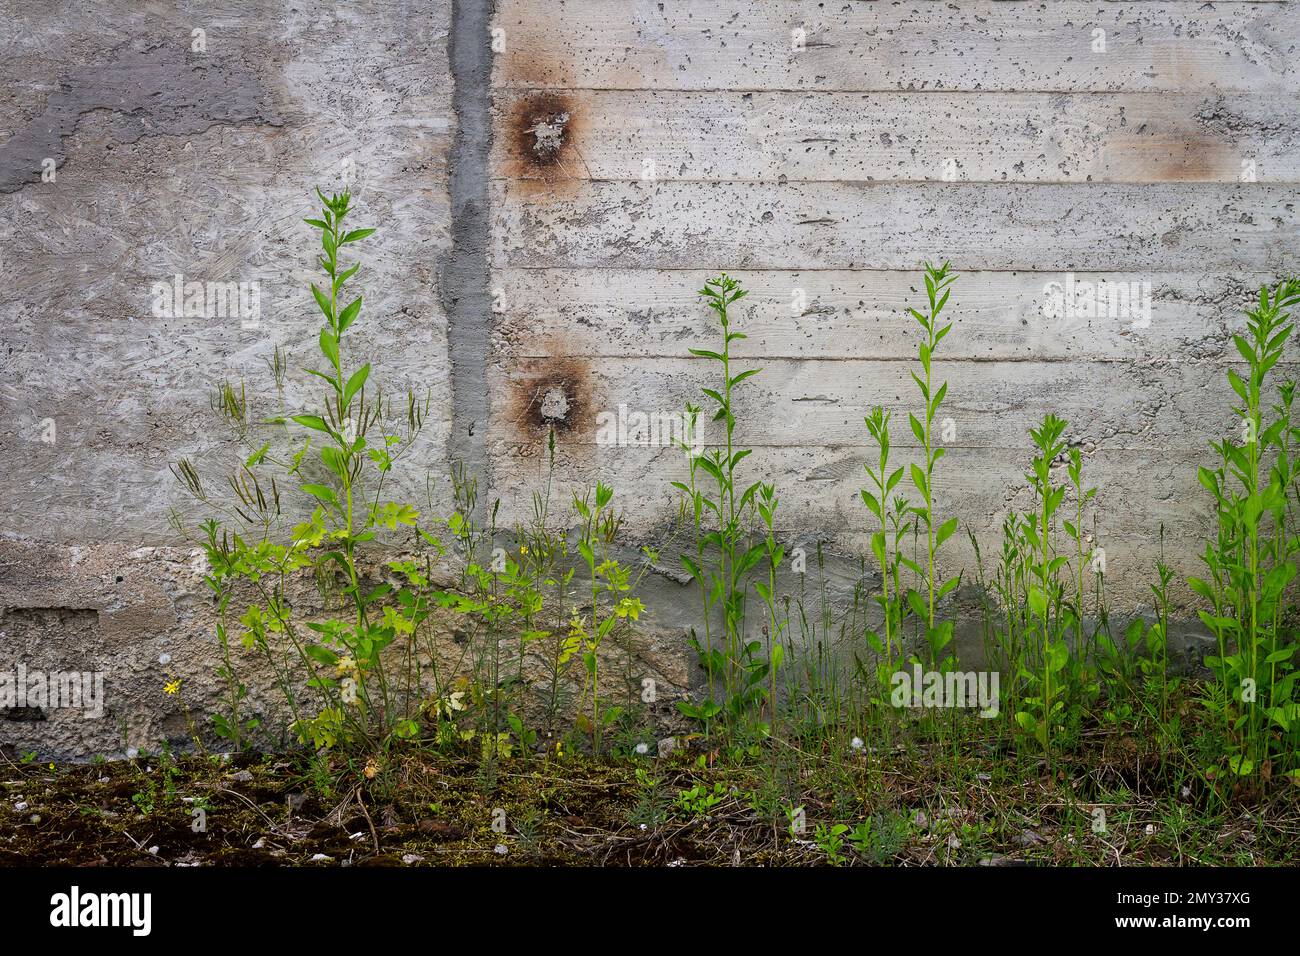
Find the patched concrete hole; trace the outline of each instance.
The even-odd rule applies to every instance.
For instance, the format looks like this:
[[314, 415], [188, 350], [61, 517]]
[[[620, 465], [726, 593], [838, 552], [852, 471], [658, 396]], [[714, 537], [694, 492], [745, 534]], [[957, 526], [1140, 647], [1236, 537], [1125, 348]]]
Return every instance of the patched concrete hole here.
[[541, 399], [540, 408], [541, 416], [548, 421], [559, 422], [565, 420], [569, 412], [569, 400], [567, 394], [563, 388], [557, 385], [553, 385], [545, 391]]
[[528, 131], [534, 138], [533, 152], [541, 159], [548, 159], [558, 154], [563, 147], [566, 130], [570, 117], [568, 112], [547, 115], [535, 120], [534, 124]]

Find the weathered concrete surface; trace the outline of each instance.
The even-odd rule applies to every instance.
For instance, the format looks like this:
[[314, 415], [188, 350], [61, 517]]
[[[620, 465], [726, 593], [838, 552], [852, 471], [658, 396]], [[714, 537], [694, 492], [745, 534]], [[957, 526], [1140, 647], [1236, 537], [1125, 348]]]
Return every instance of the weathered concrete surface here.
[[1035, 2], [873, 3], [807, 4], [752, 0], [697, 2], [581, 0], [539, 4], [537, 0], [500, 0], [498, 22], [513, 39], [497, 71], [500, 86], [588, 89], [915, 91], [1224, 91], [1295, 92], [1300, 84], [1293, 57], [1300, 35], [1290, 4], [1169, 2], [1095, 3], [1082, 0]]
[[[105, 3], [0, 4], [5, 39], [0, 95], [11, 108], [0, 120], [0, 253], [7, 281], [0, 310], [0, 408], [5, 512], [0, 528], [0, 670], [18, 663], [107, 672], [108, 717], [90, 721], [52, 711], [48, 723], [0, 720], [0, 744], [58, 755], [110, 753], [187, 737], [177, 702], [161, 695], [166, 669], [182, 677], [197, 718], [205, 723], [217, 659], [211, 605], [194, 559], [168, 527], [168, 511], [183, 502], [168, 465], [187, 455], [216, 487], [240, 455], [208, 405], [218, 382], [246, 380], [254, 418], [281, 410], [265, 364], [278, 345], [296, 369], [313, 361], [320, 318], [310, 300], [314, 233], [300, 219], [317, 211], [310, 188], [351, 185], [358, 198], [358, 224], [378, 225], [358, 280], [366, 300], [360, 323], [383, 385], [395, 397], [411, 386], [432, 403], [407, 490], [424, 498], [426, 467], [443, 477], [449, 431], [446, 320], [439, 293], [439, 262], [450, 250], [451, 221], [446, 166], [454, 119], [446, 46], [451, 13], [447, 2], [315, 4], [253, 0], [223, 4]], [[157, 316], [152, 286], [177, 274], [187, 281], [260, 283], [260, 315]], [[290, 409], [307, 401], [310, 379], [294, 371], [283, 396]]]
[[[868, 516], [858, 497], [868, 437], [861, 417], [876, 403], [893, 408], [898, 464], [917, 455], [905, 414], [919, 405], [910, 374], [918, 336], [904, 306], [919, 303], [921, 262], [949, 260], [960, 275], [949, 312], [956, 325], [935, 360], [952, 426], [935, 483], [937, 506], [994, 551], [1004, 514], [1028, 505], [1029, 427], [1050, 411], [1066, 417], [1098, 495], [1088, 524], [1108, 560], [1107, 594], [1118, 611], [1142, 610], [1153, 563], [1161, 556], [1180, 574], [1194, 573], [1213, 509], [1195, 478], [1209, 441], [1236, 434], [1225, 370], [1239, 360], [1230, 341], [1260, 283], [1296, 271], [1300, 225], [1292, 144], [1297, 134], [1295, 49], [1300, 40], [1290, 3], [1003, 3], [798, 5], [742, 0], [722, 4], [628, 3], [617, 16], [600, 0], [571, 0], [540, 16], [533, 0], [500, 0], [497, 19], [509, 41], [495, 65], [497, 125], [513, 134], [495, 139], [492, 267], [503, 296], [493, 393], [515, 397], [493, 410], [491, 449], [503, 498], [527, 486], [539, 461], [539, 420], [525, 400], [542, 383], [562, 386], [576, 411], [561, 444], [559, 487], [584, 487], [600, 476], [618, 486], [628, 504], [628, 530], [658, 541], [676, 506], [669, 482], [686, 478], [686, 457], [671, 447], [612, 446], [596, 437], [602, 413], [670, 414], [700, 396], [714, 369], [685, 349], [717, 347], [717, 328], [694, 294], [707, 276], [726, 269], [751, 289], [735, 320], [751, 338], [735, 344], [740, 367], [762, 367], [737, 397], [747, 480], [776, 479], [782, 494], [778, 521], [790, 546], [825, 542], [843, 586], [867, 548]], [[1141, 313], [1053, 314], [1044, 299], [1050, 286], [1076, 282], [1146, 289], [1149, 308]], [[564, 114], [564, 148], [548, 163], [519, 131]], [[943, 566], [973, 574], [975, 555], [963, 532], [946, 544]]]
[[[382, 2], [308, 14], [288, 4], [248, 3], [214, 22], [153, 7], [94, 5], [84, 17], [72, 3], [27, 24], [3, 78], [6, 100], [26, 105], [0, 132], [0, 168], [23, 188], [4, 197], [0, 251], [11, 277], [5, 298], [4, 401], [7, 482], [22, 493], [7, 517], [6, 531], [68, 542], [142, 540], [164, 533], [173, 490], [167, 464], [184, 454], [201, 463], [220, 450], [196, 426], [208, 420], [208, 392], [222, 379], [248, 379], [256, 415], [276, 410], [264, 363], [278, 344], [300, 365], [312, 360], [318, 328], [305, 285], [314, 272], [311, 231], [300, 220], [315, 211], [310, 187], [338, 188], [351, 178], [365, 219], [383, 227], [369, 246], [363, 281], [373, 354], [382, 354], [384, 383], [395, 393], [409, 383], [447, 408], [446, 377], [428, 373], [446, 362], [445, 319], [438, 303], [436, 266], [449, 238], [445, 159], [451, 125], [445, 7]], [[237, 317], [154, 317], [153, 284], [180, 274], [187, 280], [261, 283], [261, 314], [254, 329]], [[49, 145], [58, 166], [55, 182], [40, 182], [40, 166], [29, 169], [33, 139]], [[429, 462], [444, 457], [446, 416], [438, 415], [426, 437]], [[191, 29], [206, 28], [207, 54], [190, 53]], [[286, 401], [302, 402], [307, 384], [295, 375]], [[347, 64], [348, 82], [342, 84], [327, 64]], [[53, 444], [40, 441], [47, 420], [57, 429]], [[102, 76], [112, 74], [118, 90], [105, 97]]]
[[[602, 479], [615, 484], [629, 542], [661, 548], [643, 596], [652, 613], [646, 667], [679, 685], [696, 601], [683, 587], [671, 481], [686, 474], [680, 451], [599, 443], [601, 412], [675, 412], [707, 382], [688, 346], [713, 347], [716, 331], [694, 294], [706, 276], [729, 269], [753, 291], [740, 312], [739, 361], [765, 369], [742, 389], [740, 440], [755, 447], [746, 473], [778, 481], [787, 546], [826, 549], [828, 592], [839, 609], [860, 580], [868, 518], [857, 496], [867, 438], [861, 415], [876, 402], [894, 406], [899, 463], [915, 453], [904, 412], [916, 406], [909, 374], [920, 262], [948, 258], [962, 275], [954, 292], [954, 328], [937, 363], [954, 429], [936, 484], [938, 504], [993, 551], [1003, 514], [1026, 503], [1027, 426], [1052, 410], [1070, 419], [1097, 497], [1092, 533], [1108, 555], [1108, 594], [1120, 611], [1141, 610], [1156, 557], [1189, 574], [1211, 514], [1194, 474], [1206, 443], [1233, 427], [1224, 377], [1242, 308], [1260, 282], [1297, 267], [1300, 20], [1292, 3], [1094, 2], [798, 5], [770, 0], [366, 0], [336, 5], [272, 0], [24, 5], [0, 0], [0, 94], [12, 109], [0, 118], [0, 408], [5, 511], [0, 530], [0, 670], [22, 661], [109, 673], [107, 718], [0, 721], [0, 745], [75, 756], [186, 739], [184, 715], [160, 691], [167, 672], [186, 678], [187, 698], [200, 720], [214, 701], [212, 611], [193, 554], [167, 526], [180, 496], [167, 466], [182, 455], [219, 477], [241, 452], [213, 423], [208, 396], [220, 381], [246, 379], [255, 416], [280, 410], [264, 366], [278, 345], [297, 369], [315, 353], [309, 187], [354, 186], [361, 225], [378, 225], [360, 277], [370, 357], [390, 394], [427, 393], [432, 411], [398, 492], [445, 512], [450, 462], [465, 461], [507, 526], [529, 514], [548, 426], [559, 433], [555, 501]], [[259, 285], [260, 315], [156, 315], [153, 285], [183, 279]], [[1048, 316], [1044, 287], [1069, 280], [1150, 285], [1149, 314]], [[962, 532], [946, 545], [945, 565], [971, 573], [974, 553]], [[312, 385], [291, 373], [282, 401], [302, 405]], [[784, 589], [817, 593], [816, 572]], [[967, 621], [962, 650], [978, 644]]]

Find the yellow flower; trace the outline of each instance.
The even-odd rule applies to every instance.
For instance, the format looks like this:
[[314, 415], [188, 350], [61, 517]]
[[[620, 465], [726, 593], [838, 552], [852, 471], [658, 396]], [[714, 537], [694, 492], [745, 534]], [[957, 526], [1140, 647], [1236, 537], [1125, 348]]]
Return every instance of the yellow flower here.
[[527, 555], [529, 552], [527, 545], [521, 545], [520, 550], [521, 555]]
[[168, 681], [163, 688], [165, 694], [172, 696], [178, 693], [181, 687], [182, 680], [178, 679]]
[[630, 617], [634, 620], [639, 620], [639, 615], [641, 611], [645, 610], [643, 603], [638, 598], [623, 598], [615, 608], [615, 613], [617, 617], [622, 618]]

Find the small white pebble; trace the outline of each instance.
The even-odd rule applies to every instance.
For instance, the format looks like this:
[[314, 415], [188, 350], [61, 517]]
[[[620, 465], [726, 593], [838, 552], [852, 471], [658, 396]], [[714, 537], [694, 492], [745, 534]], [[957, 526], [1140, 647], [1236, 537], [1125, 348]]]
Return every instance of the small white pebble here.
[[127, 749], [126, 756], [128, 760], [134, 760], [139, 756], [139, 752], [137, 748], [132, 747]]
[[1146, 835], [1150, 836], [1156, 834], [1156, 828], [1154, 824], [1148, 824], [1145, 828]]
[[317, 853], [310, 858], [310, 862], [333, 862], [332, 857], [322, 853]]
[[252, 847], [254, 849], [262, 849], [266, 846], [264, 837], [259, 837], [258, 839]]
[[501, 856], [505, 856], [508, 852], [508, 848], [503, 844], [497, 844], [494, 849], [494, 853]]
[[425, 861], [424, 857], [418, 854], [412, 853], [407, 853], [402, 856], [402, 863], [409, 865]]
[[156, 846], [148, 847], [148, 852], [152, 855], [158, 855], [160, 847]]
[[166, 666], [170, 664], [172, 659], [170, 655], [166, 653], [164, 653], [159, 656], [158, 660], [160, 665]]
[[648, 754], [649, 749], [648, 744], [643, 742], [636, 745], [635, 752], [639, 755], [644, 755]]
[[26, 802], [22, 801], [14, 804], [14, 810], [20, 813], [26, 811], [30, 805]]

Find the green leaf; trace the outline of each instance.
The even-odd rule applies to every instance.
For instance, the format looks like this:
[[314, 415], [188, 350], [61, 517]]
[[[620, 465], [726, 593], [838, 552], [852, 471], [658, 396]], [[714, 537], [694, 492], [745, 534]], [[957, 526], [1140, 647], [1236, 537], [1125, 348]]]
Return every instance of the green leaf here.
[[883, 531], [876, 531], [871, 538], [871, 548], [879, 564], [884, 568], [887, 563], [885, 535]]
[[334, 665], [338, 663], [339, 659], [338, 655], [333, 651], [321, 645], [313, 644], [308, 644], [304, 646], [304, 653], [317, 662], [326, 665]]
[[338, 502], [335, 493], [330, 487], [312, 483], [306, 483], [301, 486], [302, 490], [322, 501], [337, 506]]
[[924, 446], [926, 442], [923, 425], [914, 414], [909, 413], [909, 423], [912, 431], [918, 442]]
[[330, 446], [325, 446], [320, 449], [320, 454], [322, 461], [341, 481], [345, 481], [345, 465], [343, 455], [337, 448]]
[[921, 467], [915, 463], [910, 466], [911, 477], [914, 485], [924, 498], [928, 498], [928, 484], [925, 473]]
[[266, 443], [245, 461], [245, 467], [250, 469], [261, 462], [264, 458], [269, 448], [270, 442]]
[[919, 618], [928, 619], [928, 607], [916, 590], [908, 590], [906, 599], [914, 614]]
[[1253, 348], [1240, 334], [1233, 336], [1234, 345], [1245, 361], [1249, 364], [1254, 364], [1257, 357]]
[[1243, 402], [1249, 404], [1247, 387], [1238, 374], [1232, 369], [1228, 369], [1227, 375], [1230, 385]]
[[735, 566], [734, 575], [734, 579], [738, 580], [751, 569], [766, 552], [766, 547], [765, 543], [759, 543], [749, 549]]
[[1040, 587], [1035, 586], [1030, 589], [1028, 597], [1028, 602], [1034, 614], [1041, 618], [1045, 616], [1047, 611], [1047, 597]]
[[332, 324], [333, 318], [332, 307], [329, 299], [313, 282], [311, 289], [316, 302], [327, 320]]
[[331, 330], [327, 328], [322, 328], [319, 338], [319, 346], [321, 351], [334, 367], [337, 369], [339, 365], [339, 357], [338, 342]]
[[865, 489], [861, 489], [860, 494], [863, 501], [874, 515], [879, 519], [881, 518], [881, 506], [874, 494]]
[[339, 317], [339, 334], [341, 335], [353, 322], [359, 314], [362, 304], [362, 298], [359, 297], [344, 308]]
[[349, 404], [354, 396], [362, 387], [366, 381], [370, 372], [370, 364], [368, 362], [350, 376], [346, 384], [343, 395], [343, 403], [345, 407]]
[[292, 421], [309, 428], [330, 434], [332, 433], [329, 427], [321, 417], [313, 415], [298, 415], [292, 417]]

